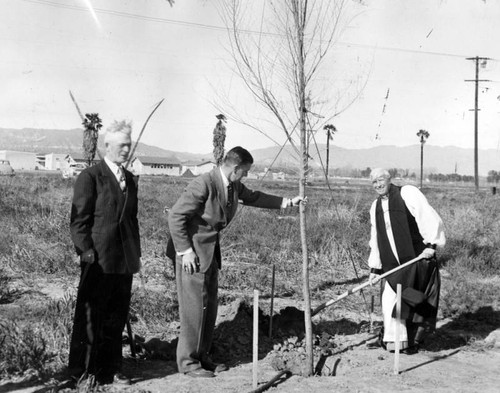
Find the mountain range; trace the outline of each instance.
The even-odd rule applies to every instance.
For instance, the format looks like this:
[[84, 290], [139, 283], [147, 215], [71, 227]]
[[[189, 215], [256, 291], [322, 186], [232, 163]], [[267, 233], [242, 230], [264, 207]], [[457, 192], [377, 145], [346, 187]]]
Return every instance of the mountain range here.
[[[402, 147], [385, 145], [366, 149], [346, 149], [331, 144], [329, 151], [329, 168], [346, 168], [361, 169], [379, 167], [407, 169], [411, 172], [419, 173], [420, 163], [420, 144]], [[0, 150], [6, 150], [27, 151], [39, 153], [69, 153], [82, 152], [82, 129], [61, 130], [24, 128], [20, 129], [0, 128]], [[431, 145], [427, 143], [424, 147], [424, 172], [433, 173], [473, 175], [474, 171], [474, 150], [450, 146], [443, 147]], [[266, 148], [250, 150], [258, 166], [270, 166], [282, 168], [297, 168], [298, 155], [291, 146], [287, 146], [280, 152], [281, 148], [276, 146]], [[186, 152], [176, 152], [145, 144], [139, 142], [134, 155], [141, 156], [172, 157], [182, 162], [197, 160], [212, 159], [211, 146], [206, 149], [210, 152], [203, 154], [198, 154]], [[479, 175], [484, 176], [491, 170], [500, 170], [500, 152], [496, 149], [483, 149], [478, 151]], [[310, 146], [309, 153], [311, 158], [310, 163], [311, 168], [318, 168], [326, 164], [326, 144], [318, 144], [318, 146]], [[103, 149], [102, 137], [98, 148]]]

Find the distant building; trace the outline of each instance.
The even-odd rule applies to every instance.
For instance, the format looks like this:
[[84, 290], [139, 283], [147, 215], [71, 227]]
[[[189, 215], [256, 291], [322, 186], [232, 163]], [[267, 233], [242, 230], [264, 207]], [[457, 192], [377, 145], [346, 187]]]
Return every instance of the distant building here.
[[258, 179], [275, 180], [286, 180], [287, 176], [286, 173], [282, 172], [273, 172], [267, 168], [265, 168], [263, 172], [257, 173], [256, 176]]
[[[83, 153], [75, 152], [67, 155], [66, 160], [72, 164], [85, 164], [89, 165], [87, 160], [84, 156]], [[95, 156], [91, 163], [91, 165], [95, 165], [96, 164], [100, 161], [100, 157], [98, 152], [96, 152]]]
[[37, 153], [36, 156], [36, 169], [46, 169], [45, 166], [46, 153]]
[[273, 173], [273, 179], [276, 180], [286, 180], [286, 174], [283, 172], [276, 172], [278, 173]]
[[135, 174], [142, 175], [157, 175], [180, 176], [181, 174], [182, 165], [178, 159], [171, 157], [160, 157], [142, 156], [138, 156], [133, 159], [130, 168]]
[[182, 171], [183, 177], [185, 172], [189, 170], [195, 176], [197, 176], [201, 174], [209, 172], [214, 168], [217, 167], [215, 163], [211, 161], [190, 161], [182, 164]]
[[15, 170], [36, 170], [37, 166], [36, 154], [31, 152], [25, 152], [6, 150], [0, 150], [0, 160], [9, 160], [11, 167]]
[[68, 168], [69, 168], [69, 163], [67, 159], [68, 154], [64, 153], [50, 153], [45, 155], [45, 169], [50, 170], [64, 170]]
[[196, 176], [190, 171], [192, 170], [188, 169], [182, 173], [182, 177], [192, 178]]

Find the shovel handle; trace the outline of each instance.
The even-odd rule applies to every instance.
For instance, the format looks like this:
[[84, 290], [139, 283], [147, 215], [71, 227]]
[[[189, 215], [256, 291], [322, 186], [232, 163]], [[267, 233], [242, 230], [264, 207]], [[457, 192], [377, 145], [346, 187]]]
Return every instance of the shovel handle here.
[[[322, 304], [312, 311], [311, 316], [315, 315], [327, 307], [328, 307], [348, 296], [360, 290], [369, 285], [370, 285], [370, 281], [368, 281], [355, 287], [339, 295], [336, 299], [332, 299]], [[424, 258], [422, 254], [417, 257], [389, 271], [382, 274], [378, 279], [378, 281], [398, 271], [407, 267], [420, 260]]]

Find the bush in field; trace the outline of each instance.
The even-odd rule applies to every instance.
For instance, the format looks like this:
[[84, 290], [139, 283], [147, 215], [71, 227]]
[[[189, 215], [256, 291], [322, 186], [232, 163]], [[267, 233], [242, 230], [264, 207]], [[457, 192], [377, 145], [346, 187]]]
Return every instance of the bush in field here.
[[4, 269], [0, 268], [0, 304], [6, 304], [11, 303], [20, 297], [23, 293], [19, 290], [11, 287], [12, 278], [8, 276]]
[[71, 184], [67, 179], [44, 177], [16, 176], [16, 178], [5, 181], [0, 185], [0, 209], [2, 216], [0, 236], [1, 250], [0, 262], [14, 270], [29, 273], [44, 273], [48, 274], [73, 272], [75, 268], [73, 261], [74, 254], [69, 235], [69, 214], [71, 195]]
[[0, 375], [5, 375], [24, 372], [29, 369], [42, 373], [46, 371], [46, 363], [52, 360], [57, 355], [48, 350], [47, 342], [43, 333], [44, 329], [42, 325], [36, 325], [28, 324], [23, 326], [13, 321], [0, 321]]
[[27, 310], [15, 320], [0, 320], [0, 375], [3, 375], [22, 372], [32, 368], [41, 376], [60, 371], [67, 362], [73, 314], [76, 301], [75, 296], [67, 295], [61, 299], [49, 301], [46, 307], [42, 308]]
[[445, 261], [455, 262], [453, 269], [459, 268], [469, 272], [479, 273], [486, 276], [500, 274], [500, 236], [500, 205], [496, 199], [490, 196], [474, 195], [459, 195], [450, 198], [445, 195], [438, 200], [438, 208], [446, 227], [447, 245], [441, 255]]
[[[474, 272], [470, 270], [471, 265], [468, 261], [469, 258], [459, 257], [447, 266], [450, 277], [443, 281], [440, 307], [444, 317], [452, 317], [467, 313], [475, 312], [482, 307], [500, 305], [500, 299], [498, 295], [498, 282], [495, 286], [495, 276], [488, 276], [476, 271]], [[481, 263], [477, 259], [475, 263]]]

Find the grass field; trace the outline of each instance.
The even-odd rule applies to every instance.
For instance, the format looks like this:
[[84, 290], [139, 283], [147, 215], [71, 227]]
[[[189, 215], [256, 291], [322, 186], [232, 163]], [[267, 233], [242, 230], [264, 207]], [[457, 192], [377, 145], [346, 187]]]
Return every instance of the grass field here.
[[[76, 290], [78, 267], [69, 234], [69, 215], [74, 179], [26, 174], [0, 180], [0, 377], [31, 373], [40, 378], [47, 378], [61, 371], [66, 365]], [[476, 194], [472, 188], [430, 184], [423, 191], [446, 223], [447, 246], [438, 253], [444, 276], [440, 316], [460, 320], [480, 310], [491, 309], [498, 317], [500, 310], [500, 197], [485, 189]], [[321, 182], [308, 185], [307, 226], [312, 298], [316, 304], [328, 300], [367, 278], [368, 271], [369, 207], [375, 196], [367, 182], [333, 184], [330, 190]], [[301, 256], [297, 208], [278, 211], [242, 208], [236, 218], [222, 236], [223, 268], [220, 276], [221, 302], [227, 302], [239, 297], [250, 297], [253, 288], [259, 288], [266, 297], [270, 294], [272, 265], [276, 267], [276, 294], [301, 301]], [[138, 319], [134, 326], [135, 332], [144, 336], [170, 336], [175, 333], [166, 331], [166, 323], [178, 319], [173, 271], [164, 254], [168, 234], [166, 209], [173, 205], [188, 180], [179, 178], [145, 177], [140, 180], [139, 220], [141, 231], [143, 269], [135, 279], [132, 307]], [[296, 184], [281, 182], [266, 182], [262, 184], [248, 180], [247, 186], [278, 195], [293, 196], [299, 191]], [[355, 312], [366, 313], [366, 298], [352, 296], [353, 300], [347, 303]], [[49, 288], [57, 290], [57, 297]]]

